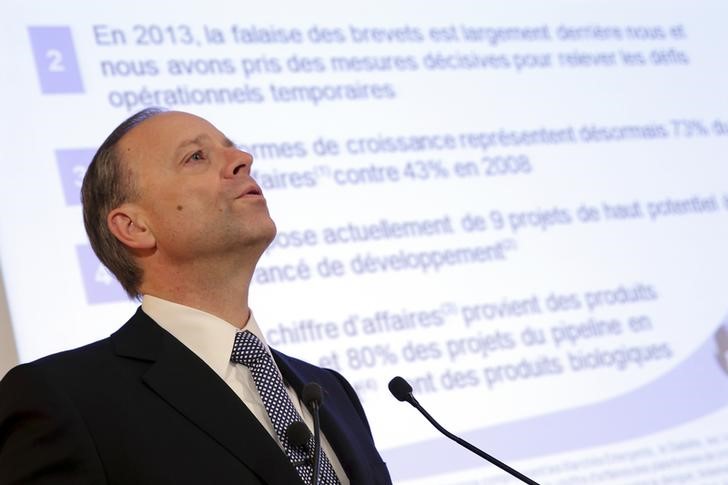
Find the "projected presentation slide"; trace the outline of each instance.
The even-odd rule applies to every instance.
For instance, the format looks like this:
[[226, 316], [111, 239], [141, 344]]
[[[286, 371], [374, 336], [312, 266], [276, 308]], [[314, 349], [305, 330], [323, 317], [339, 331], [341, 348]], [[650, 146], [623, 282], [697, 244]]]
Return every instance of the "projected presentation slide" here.
[[533, 1], [207, 2], [24, 2], [13, 0], [2, 2], [2, 172], [0, 179], [0, 263], [19, 361], [25, 362], [104, 338], [121, 326], [137, 308], [92, 252], [82, 222], [79, 187], [89, 161], [104, 138], [125, 118], [150, 105], [204, 116], [255, 158], [251, 173], [262, 188], [279, 232], [255, 271], [249, 303], [271, 347], [341, 373], [352, 383], [364, 405], [375, 439], [396, 483], [414, 485], [519, 483], [441, 435], [416, 410], [392, 398], [386, 384], [397, 374], [408, 380], [417, 399], [442, 425], [542, 484], [728, 483], [728, 55], [728, 5], [723, 1]]

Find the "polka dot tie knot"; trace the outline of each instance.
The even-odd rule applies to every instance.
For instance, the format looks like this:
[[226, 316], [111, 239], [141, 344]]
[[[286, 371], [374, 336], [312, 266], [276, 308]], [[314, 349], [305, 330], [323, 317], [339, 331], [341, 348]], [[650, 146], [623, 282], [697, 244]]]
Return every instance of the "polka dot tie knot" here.
[[262, 343], [255, 335], [248, 331], [237, 332], [231, 357], [231, 361], [242, 364], [250, 368], [256, 366], [261, 365], [262, 360], [269, 356], [265, 348]]
[[[292, 423], [298, 421], [303, 421], [293, 404], [286, 390], [284, 383], [272, 358], [263, 344], [255, 335], [246, 330], [236, 333], [230, 360], [235, 363], [245, 365], [250, 371], [266, 410], [270, 418], [278, 438], [286, 454], [296, 469], [303, 482], [307, 484], [312, 484], [313, 469], [311, 457], [314, 449], [313, 437], [309, 438], [309, 443], [305, 446], [297, 446], [289, 442], [287, 430]], [[326, 455], [321, 453], [321, 474], [319, 483], [329, 485], [336, 485], [340, 483]]]

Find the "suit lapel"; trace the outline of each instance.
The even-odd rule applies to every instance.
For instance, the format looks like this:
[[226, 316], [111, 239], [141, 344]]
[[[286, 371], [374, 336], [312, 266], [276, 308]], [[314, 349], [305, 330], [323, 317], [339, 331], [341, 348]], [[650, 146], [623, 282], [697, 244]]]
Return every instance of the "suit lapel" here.
[[322, 431], [326, 436], [346, 471], [352, 485], [360, 483], [366, 483], [371, 471], [364, 467], [366, 464], [354, 458], [366, 456], [363, 450], [358, 446], [362, 439], [362, 436], [353, 436], [345, 434], [343, 431], [351, 428], [344, 423], [331, 411], [331, 407], [323, 405], [320, 411], [320, 418]]
[[142, 378], [145, 383], [173, 408], [206, 433], [260, 476], [263, 481], [274, 484], [301, 483], [297, 473], [277, 444], [230, 388], [199, 358], [145, 314], [140, 309], [132, 319], [113, 336], [116, 352], [123, 357], [146, 360], [153, 363]]

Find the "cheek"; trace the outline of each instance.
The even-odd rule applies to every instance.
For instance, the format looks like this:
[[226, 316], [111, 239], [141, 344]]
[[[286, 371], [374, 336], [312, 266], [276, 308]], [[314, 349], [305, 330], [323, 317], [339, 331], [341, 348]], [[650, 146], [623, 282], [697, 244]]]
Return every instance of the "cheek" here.
[[196, 226], [203, 226], [217, 215], [221, 215], [229, 210], [217, 191], [210, 189], [214, 184], [200, 177], [196, 184], [182, 183], [178, 180], [165, 180], [165, 183], [159, 183], [154, 187], [148, 187], [148, 197], [145, 204], [151, 214], [153, 221], [153, 226], [167, 234], [173, 236], [189, 233]]
[[173, 217], [181, 213], [186, 215], [197, 214], [212, 210], [223, 210], [218, 208], [219, 202], [209, 190], [205, 190], [195, 187], [180, 187], [175, 190], [166, 190], [160, 194], [156, 201], [159, 213], [165, 213]]

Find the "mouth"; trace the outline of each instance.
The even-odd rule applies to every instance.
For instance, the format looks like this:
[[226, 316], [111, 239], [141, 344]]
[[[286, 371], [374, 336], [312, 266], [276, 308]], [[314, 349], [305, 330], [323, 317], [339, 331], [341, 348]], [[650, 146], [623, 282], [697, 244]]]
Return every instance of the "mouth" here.
[[248, 186], [239, 194], [237, 198], [262, 198], [263, 194], [261, 188], [254, 184]]

